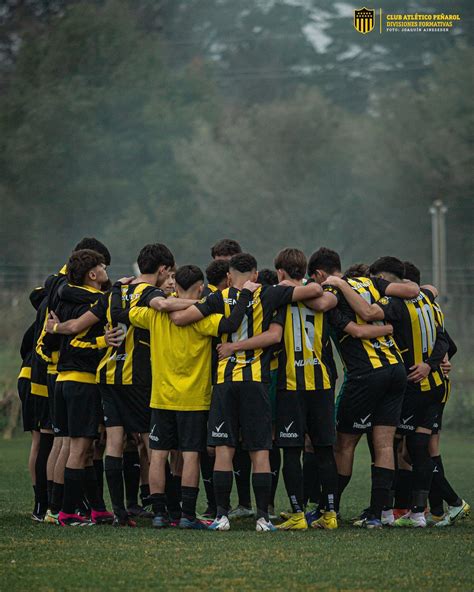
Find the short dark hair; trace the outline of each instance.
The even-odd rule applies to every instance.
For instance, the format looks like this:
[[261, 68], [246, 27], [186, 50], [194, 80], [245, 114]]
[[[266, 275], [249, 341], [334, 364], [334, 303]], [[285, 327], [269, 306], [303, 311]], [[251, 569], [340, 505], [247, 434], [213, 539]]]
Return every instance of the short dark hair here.
[[229, 264], [229, 269], [233, 269], [241, 273], [247, 273], [253, 270], [257, 270], [257, 262], [255, 258], [251, 254], [245, 253], [240, 253], [235, 255], [230, 259]]
[[421, 281], [421, 274], [419, 269], [416, 265], [408, 261], [404, 262], [405, 275], [405, 279], [412, 281], [419, 285], [420, 285]]
[[219, 285], [223, 281], [227, 278], [227, 274], [229, 270], [229, 262], [226, 260], [217, 260], [211, 262], [205, 270], [207, 281], [211, 284], [215, 286]]
[[348, 278], [367, 277], [369, 276], [369, 265], [363, 263], [359, 263], [351, 266], [345, 271], [343, 275]]
[[203, 273], [200, 268], [194, 265], [183, 265], [177, 269], [175, 276], [175, 281], [183, 290], [187, 290], [198, 281], [204, 282], [204, 277]]
[[238, 242], [232, 239], [222, 239], [217, 241], [211, 249], [211, 257], [214, 258], [217, 256], [229, 257], [237, 254], [242, 253], [242, 249]]
[[164, 265], [166, 267], [174, 267], [175, 263], [174, 257], [170, 250], [163, 244], [157, 243], [153, 244], [148, 244], [143, 247], [138, 255], [137, 262], [141, 274], [151, 274], [156, 273], [159, 267]]
[[305, 255], [301, 250], [293, 248], [285, 248], [278, 253], [274, 261], [275, 268], [284, 270], [293, 279], [300, 280], [304, 278], [307, 266], [307, 260]]
[[67, 278], [69, 283], [76, 285], [83, 285], [87, 273], [95, 267], [101, 264], [105, 264], [105, 259], [103, 255], [90, 249], [82, 249], [73, 252], [68, 261], [67, 266]]
[[371, 264], [369, 271], [371, 275], [376, 275], [380, 273], [386, 272], [390, 273], [394, 275], [400, 279], [404, 279], [405, 275], [405, 268], [404, 263], [400, 260], [394, 257], [389, 256], [381, 257]]
[[341, 271], [341, 262], [339, 254], [335, 251], [322, 246], [321, 248], [311, 255], [308, 264], [308, 275], [312, 276], [319, 268], [329, 274]]
[[265, 268], [258, 272], [257, 283], [264, 285], [276, 285], [278, 282], [278, 278], [277, 273], [273, 270]]
[[74, 247], [73, 252], [86, 249], [95, 251], [103, 256], [105, 264], [108, 266], [111, 264], [111, 256], [109, 251], [103, 243], [97, 239], [93, 237], [85, 237]]

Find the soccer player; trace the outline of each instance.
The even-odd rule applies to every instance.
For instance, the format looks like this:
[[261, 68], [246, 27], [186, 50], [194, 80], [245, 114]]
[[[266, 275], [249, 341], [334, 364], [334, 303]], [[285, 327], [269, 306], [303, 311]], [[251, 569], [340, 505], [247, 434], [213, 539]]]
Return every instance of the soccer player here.
[[[268, 506], [272, 484], [268, 452], [272, 447], [272, 433], [271, 410], [268, 394], [268, 384], [270, 380], [270, 369], [271, 349], [267, 347], [243, 352], [219, 362], [217, 376], [213, 390], [208, 429], [208, 444], [216, 447], [216, 459], [214, 473], [214, 485], [217, 504], [217, 516], [210, 528], [214, 530], [230, 530], [228, 516], [233, 477], [232, 460], [241, 435], [243, 448], [250, 452], [253, 470], [252, 481], [257, 507], [257, 531], [266, 532], [276, 530], [268, 518]], [[320, 286], [313, 284], [308, 286], [263, 286], [257, 290], [240, 326], [233, 334], [222, 338], [227, 342], [239, 341], [266, 331], [269, 327], [274, 311], [292, 301], [315, 299], [323, 294]], [[172, 315], [175, 322], [184, 325], [215, 313], [230, 315], [245, 282], [257, 280], [257, 263], [253, 255], [242, 253], [232, 257], [229, 263], [229, 274], [233, 286], [223, 291], [211, 294], [202, 302], [186, 310]]]
[[[416, 297], [403, 299], [395, 298], [379, 298], [377, 303], [370, 303], [357, 295], [353, 290], [339, 281], [340, 288], [349, 303], [360, 317], [366, 321], [381, 320], [385, 318], [393, 322], [395, 338], [403, 354], [403, 358], [408, 376], [408, 382], [401, 412], [401, 420], [398, 427], [401, 432], [407, 434], [407, 447], [413, 462], [414, 491], [411, 512], [394, 522], [389, 518], [389, 522], [396, 526], [426, 526], [424, 510], [431, 481], [432, 469], [428, 448], [430, 433], [438, 413], [443, 380], [439, 364], [447, 350], [447, 343], [438, 330], [438, 340], [432, 304], [435, 295], [424, 288]], [[369, 268], [374, 281], [392, 281], [388, 288], [402, 284], [405, 272], [403, 262], [392, 257], [381, 257]], [[435, 343], [439, 344], [437, 360], [433, 354]], [[390, 498], [386, 506], [392, 508]], [[376, 443], [374, 432], [374, 448]]]
[[233, 256], [243, 252], [240, 245], [236, 240], [226, 238], [220, 240], [215, 243], [211, 249], [211, 256], [213, 260], [224, 260], [229, 261]]
[[[327, 322], [323, 311], [330, 305], [336, 305], [326, 294], [314, 301], [310, 309], [304, 302], [293, 302], [280, 308], [272, 320], [269, 330], [261, 335], [239, 342], [222, 344], [219, 348], [219, 355], [225, 357], [239, 350], [246, 350], [278, 343], [283, 339], [278, 361], [278, 385], [276, 407], [276, 444], [283, 449], [283, 476], [293, 513], [284, 514], [285, 521], [276, 528], [284, 530], [306, 530], [308, 526], [304, 513], [303, 480], [301, 457], [305, 441], [305, 432], [309, 435], [315, 454], [315, 458], [322, 486], [321, 517], [313, 522], [312, 526], [327, 529], [337, 528], [335, 505], [337, 489], [337, 471], [333, 452], [334, 430], [334, 392], [329, 370], [326, 364]], [[304, 253], [297, 249], [284, 249], [274, 258], [279, 282], [301, 288], [306, 271], [307, 263]], [[370, 336], [385, 335], [391, 330], [387, 327], [371, 327]]]
[[221, 291], [228, 287], [228, 279], [229, 265], [227, 259], [216, 259], [209, 264], [205, 271], [207, 283], [203, 291], [203, 297], [207, 296], [211, 293], [219, 290]]
[[[350, 480], [355, 448], [363, 433], [372, 429], [375, 457], [372, 473], [371, 514], [359, 524], [366, 528], [382, 528], [381, 517], [383, 509], [388, 503], [394, 472], [393, 442], [395, 431], [400, 419], [400, 412], [406, 385], [406, 374], [398, 347], [393, 339], [380, 337], [376, 339], [345, 338], [344, 330], [351, 320], [359, 326], [367, 323], [351, 309], [347, 299], [355, 290], [370, 302], [375, 302], [385, 295], [411, 298], [418, 294], [420, 288], [412, 282], [401, 283], [390, 283], [382, 279], [360, 278], [343, 278], [338, 254], [328, 249], [321, 249], [310, 257], [308, 273], [316, 279], [326, 279], [323, 283], [331, 298], [337, 298], [337, 307], [330, 312], [329, 318], [336, 331], [340, 352], [347, 370], [347, 381], [337, 415], [337, 430], [336, 459], [339, 475], [339, 499]], [[327, 277], [329, 273], [335, 274]]]
[[[106, 509], [97, 487], [97, 479], [92, 460], [92, 444], [97, 435], [102, 412], [99, 392], [95, 380], [95, 373], [102, 354], [101, 350], [106, 347], [104, 328], [97, 325], [72, 337], [65, 337], [61, 339], [54, 405], [55, 427], [59, 436], [70, 438], [70, 449], [64, 473], [64, 488], [62, 508], [58, 516], [58, 523], [63, 526], [79, 526], [111, 521], [114, 517]], [[63, 286], [60, 291], [60, 299], [56, 312], [60, 318], [65, 320], [78, 317], [97, 302], [102, 293], [101, 288], [108, 280], [105, 262], [103, 256], [93, 250], [84, 249], [72, 253], [67, 265], [68, 284]], [[77, 509], [81, 503], [85, 493], [91, 508], [92, 523], [79, 515]]]
[[[199, 466], [199, 453], [206, 447], [206, 430], [211, 388], [211, 337], [226, 332], [233, 332], [238, 328], [249, 304], [252, 293], [244, 288], [232, 316], [228, 319], [216, 314], [184, 328], [176, 327], [168, 315], [145, 307], [132, 307], [128, 312], [128, 318], [133, 326], [150, 331], [150, 341], [152, 372], [151, 418], [150, 445], [151, 450], [150, 481], [151, 499], [154, 513], [153, 526], [159, 528], [169, 526], [169, 521], [166, 509], [165, 482], [167, 460], [171, 450], [180, 450], [183, 456], [182, 491], [182, 514], [179, 526], [186, 529], [203, 529], [207, 526], [196, 518], [196, 503], [198, 494]], [[176, 277], [178, 297], [196, 302], [201, 296], [205, 278], [198, 266], [186, 265], [177, 270]], [[248, 283], [249, 288], [255, 289], [257, 285]], [[114, 287], [113, 299], [118, 288]]]

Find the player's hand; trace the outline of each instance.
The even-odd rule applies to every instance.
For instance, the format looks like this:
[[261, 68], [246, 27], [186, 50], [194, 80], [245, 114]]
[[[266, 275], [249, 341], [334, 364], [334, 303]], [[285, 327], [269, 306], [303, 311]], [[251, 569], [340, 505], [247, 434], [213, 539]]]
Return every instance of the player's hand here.
[[108, 325], [105, 331], [105, 340], [107, 345], [113, 347], [119, 347], [122, 343], [125, 337], [124, 331], [120, 327], [110, 328]]
[[243, 289], [247, 289], [250, 290], [251, 293], [253, 293], [262, 285], [248, 280], [244, 283], [243, 288]]
[[446, 377], [452, 369], [452, 365], [448, 358], [447, 354], [440, 365], [441, 370]]
[[217, 345], [218, 359], [222, 360], [231, 356], [234, 352], [234, 345], [236, 345], [231, 342], [227, 343], [222, 343]]
[[118, 280], [116, 281], [124, 285], [128, 285], [129, 284], [135, 279], [135, 276], [128, 276], [130, 277], [125, 277], [121, 278]]
[[60, 320], [57, 316], [52, 310], [49, 314], [46, 324], [46, 332], [51, 334], [54, 333], [54, 326], [60, 322]]
[[410, 367], [410, 372], [407, 377], [408, 380], [412, 382], [418, 383], [428, 376], [431, 371], [431, 367], [425, 362], [420, 363]]
[[328, 276], [325, 281], [323, 281], [321, 285], [328, 285], [339, 286], [343, 284], [344, 280], [341, 278], [337, 276]]
[[387, 335], [392, 335], [393, 333], [393, 325], [389, 323], [388, 322], [385, 326], [387, 330]]

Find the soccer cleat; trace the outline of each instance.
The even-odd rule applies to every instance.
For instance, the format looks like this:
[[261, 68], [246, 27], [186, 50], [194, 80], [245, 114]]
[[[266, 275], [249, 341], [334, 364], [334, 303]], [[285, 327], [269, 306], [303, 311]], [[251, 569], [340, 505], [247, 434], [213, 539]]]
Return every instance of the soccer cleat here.
[[208, 528], [208, 524], [196, 518], [192, 519], [187, 518], [183, 516], [180, 520], [179, 525], [179, 529], [205, 530], [209, 529]]
[[445, 516], [444, 514], [440, 516], [435, 515], [430, 512], [428, 512], [425, 517], [426, 519], [426, 523], [428, 527], [434, 526], [443, 520]]
[[452, 525], [455, 522], [465, 517], [469, 516], [470, 512], [470, 506], [466, 501], [462, 500], [462, 504], [459, 506], [449, 506], [442, 520], [435, 524], [436, 527], [443, 527]]
[[91, 521], [95, 524], [112, 524], [114, 520], [114, 516], [113, 512], [92, 510], [91, 511]]
[[152, 527], [157, 529], [161, 528], [165, 528], [170, 526], [170, 521], [167, 515], [165, 514], [156, 514], [153, 519], [152, 522]]
[[325, 511], [318, 519], [313, 521], [311, 525], [313, 528], [328, 529], [337, 529], [338, 527], [337, 515], [335, 511]]
[[44, 518], [44, 523], [50, 524], [59, 525], [59, 521], [58, 516], [59, 518], [59, 513], [53, 514], [50, 509], [48, 509]]
[[396, 520], [401, 517], [407, 514], [410, 510], [407, 508], [405, 509], [395, 508], [393, 509], [394, 519]]
[[60, 526], [86, 527], [94, 526], [93, 522], [83, 517], [78, 514], [67, 514], [61, 511], [58, 516], [58, 522]]
[[307, 530], [308, 526], [305, 516], [303, 512], [296, 513], [290, 514], [288, 519], [284, 522], [274, 527], [279, 530]]
[[370, 516], [370, 506], [369, 508], [365, 508], [358, 517], [355, 517], [351, 519], [351, 521], [354, 525], [355, 523], [356, 522], [360, 522], [364, 520]]
[[410, 511], [408, 513], [394, 521], [393, 525], [394, 527], [413, 528], [425, 528], [427, 524], [426, 521], [425, 516], [423, 512], [418, 513], [414, 513]]
[[360, 528], [371, 529], [383, 529], [382, 521], [372, 516], [369, 516], [353, 522], [353, 526]]
[[269, 519], [272, 520], [273, 520], [277, 519], [277, 515], [275, 513], [275, 509], [273, 505], [269, 505], [268, 508]]
[[322, 513], [319, 508], [315, 507], [315, 508], [310, 510], [305, 513], [305, 517], [308, 524], [308, 526], [312, 526], [312, 524], [320, 518], [321, 518], [322, 514]]
[[216, 518], [208, 527], [209, 530], [224, 531], [229, 531], [230, 529], [230, 524], [229, 520], [227, 516], [222, 516], [220, 517], [216, 517]]
[[133, 517], [140, 518], [153, 518], [154, 515], [153, 512], [148, 511], [144, 508], [138, 505], [139, 504], [135, 504], [128, 507], [127, 508], [128, 515]]
[[257, 520], [256, 525], [256, 531], [259, 532], [272, 532], [277, 531], [277, 529], [272, 523], [269, 519], [268, 521], [263, 517], [262, 517]]
[[286, 521], [290, 519], [292, 515], [293, 514], [291, 510], [287, 510], [289, 511], [284, 511], [280, 512], [280, 518]]
[[395, 522], [394, 514], [392, 509], [388, 509], [390, 510], [383, 510], [382, 512], [381, 519], [382, 525], [387, 526], [393, 526], [394, 520]]
[[34, 512], [31, 515], [31, 519], [36, 522], [44, 522], [45, 515], [44, 513]]
[[231, 519], [247, 518], [254, 517], [255, 513], [251, 507], [250, 508], [242, 505], [238, 505], [237, 507], [232, 510], [231, 509], [228, 516], [230, 520]]

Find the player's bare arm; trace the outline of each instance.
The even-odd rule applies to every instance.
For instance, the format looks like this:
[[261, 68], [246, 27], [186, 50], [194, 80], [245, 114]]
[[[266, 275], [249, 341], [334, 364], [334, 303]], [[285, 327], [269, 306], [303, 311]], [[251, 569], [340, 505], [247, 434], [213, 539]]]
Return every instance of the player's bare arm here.
[[268, 330], [256, 336], [237, 342], [230, 342], [222, 343], [217, 346], [218, 355], [220, 360], [228, 357], [237, 351], [260, 349], [263, 349], [280, 342], [283, 334], [283, 327], [277, 323], [272, 323]]
[[339, 289], [345, 298], [349, 305], [364, 321], [369, 322], [377, 320], [383, 320], [385, 315], [382, 309], [376, 304], [370, 304], [365, 300], [343, 279], [336, 276], [329, 276], [323, 285], [332, 285]]

